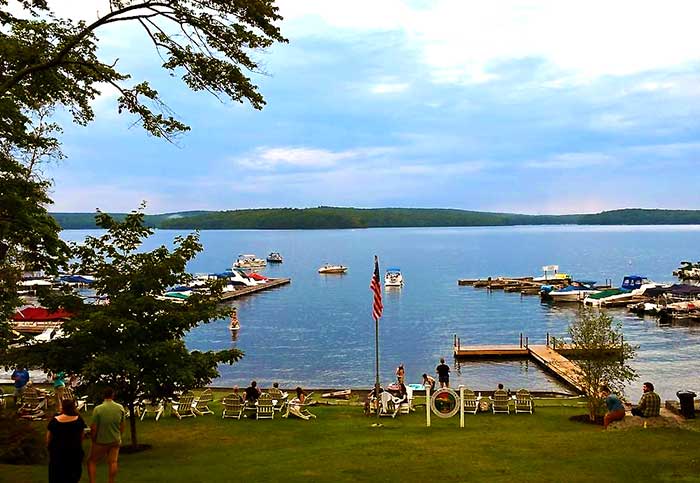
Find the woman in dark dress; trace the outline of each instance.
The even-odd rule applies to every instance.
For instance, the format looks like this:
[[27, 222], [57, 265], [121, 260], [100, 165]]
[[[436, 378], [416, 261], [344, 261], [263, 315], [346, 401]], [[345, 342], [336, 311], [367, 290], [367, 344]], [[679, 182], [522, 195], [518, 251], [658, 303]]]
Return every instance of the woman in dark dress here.
[[57, 415], [49, 422], [46, 438], [49, 455], [49, 483], [76, 483], [80, 480], [82, 472], [82, 463], [84, 455], [82, 444], [84, 436], [85, 423], [78, 413], [73, 400], [63, 399], [61, 406], [62, 413]]

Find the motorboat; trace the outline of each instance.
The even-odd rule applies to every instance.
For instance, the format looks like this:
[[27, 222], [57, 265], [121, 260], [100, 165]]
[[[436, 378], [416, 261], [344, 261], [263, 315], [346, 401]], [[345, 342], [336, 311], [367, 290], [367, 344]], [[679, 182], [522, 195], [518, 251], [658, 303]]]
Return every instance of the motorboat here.
[[404, 282], [400, 268], [388, 268], [385, 275], [384, 283], [385, 287], [402, 287]]
[[283, 258], [280, 253], [276, 252], [271, 252], [267, 257], [267, 262], [272, 263], [281, 263], [283, 262]]
[[673, 272], [673, 275], [676, 276], [682, 280], [700, 280], [700, 262], [695, 264], [691, 262], [687, 261], [682, 261], [679, 268]]
[[233, 265], [233, 268], [241, 268], [245, 269], [266, 267], [267, 263], [264, 259], [258, 258], [253, 254], [241, 254]]
[[318, 273], [323, 274], [343, 274], [348, 271], [348, 267], [341, 265], [336, 265], [326, 264], [318, 269]]
[[614, 288], [591, 294], [584, 299], [584, 304], [598, 307], [618, 305], [626, 305], [640, 300], [638, 299], [644, 296], [647, 289], [663, 286], [661, 284], [655, 283], [643, 276], [635, 275], [631, 275], [623, 277], [623, 282], [619, 288]]
[[589, 295], [599, 291], [594, 287], [595, 281], [575, 281], [570, 285], [560, 289], [554, 290], [551, 285], [546, 285], [542, 287], [540, 292], [542, 300], [548, 300], [554, 302], [581, 302]]

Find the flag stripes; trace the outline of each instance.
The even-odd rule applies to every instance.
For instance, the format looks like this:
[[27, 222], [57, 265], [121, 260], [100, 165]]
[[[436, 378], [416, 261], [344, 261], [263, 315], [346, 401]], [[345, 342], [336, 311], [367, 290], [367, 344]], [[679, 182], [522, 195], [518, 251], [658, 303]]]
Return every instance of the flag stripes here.
[[381, 318], [383, 310], [382, 297], [379, 266], [378, 263], [378, 259], [375, 255], [375, 266], [373, 275], [371, 280], [370, 287], [374, 295], [373, 300], [373, 318], [377, 321]]

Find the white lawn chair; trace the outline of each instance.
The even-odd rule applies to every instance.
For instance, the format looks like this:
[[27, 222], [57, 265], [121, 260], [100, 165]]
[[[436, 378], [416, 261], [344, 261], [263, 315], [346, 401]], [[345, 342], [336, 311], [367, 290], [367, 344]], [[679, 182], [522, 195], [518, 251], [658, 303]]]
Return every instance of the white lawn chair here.
[[479, 402], [476, 395], [473, 391], [468, 389], [464, 389], [463, 392], [464, 397], [463, 402], [464, 408], [464, 412], [476, 415], [479, 409]]
[[517, 391], [515, 398], [515, 406], [514, 404], [515, 413], [527, 413], [532, 414], [534, 410], [533, 400], [529, 391], [525, 389], [521, 389]]
[[238, 395], [233, 393], [224, 397], [222, 400], [223, 409], [222, 414], [222, 419], [229, 418], [241, 419], [242, 415], [243, 415], [244, 405], [242, 398]]
[[190, 393], [180, 395], [178, 400], [171, 401], [171, 415], [175, 416], [180, 420], [185, 417], [196, 417], [196, 412], [194, 408], [194, 395]]
[[505, 390], [497, 390], [491, 398], [492, 410], [494, 414], [501, 413], [510, 414], [510, 399], [507, 394]]
[[256, 419], [274, 419], [274, 406], [272, 401], [272, 397], [266, 393], [260, 395], [257, 401], [256, 408]]

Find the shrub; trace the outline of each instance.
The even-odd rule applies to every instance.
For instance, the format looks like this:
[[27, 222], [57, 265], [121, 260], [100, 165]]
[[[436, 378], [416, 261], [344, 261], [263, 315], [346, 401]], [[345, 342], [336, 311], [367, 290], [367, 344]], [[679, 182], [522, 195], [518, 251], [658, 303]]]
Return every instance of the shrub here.
[[36, 464], [45, 462], [47, 459], [47, 454], [44, 435], [38, 429], [36, 425], [24, 420], [19, 419], [15, 414], [9, 411], [0, 411], [0, 463], [15, 464]]

